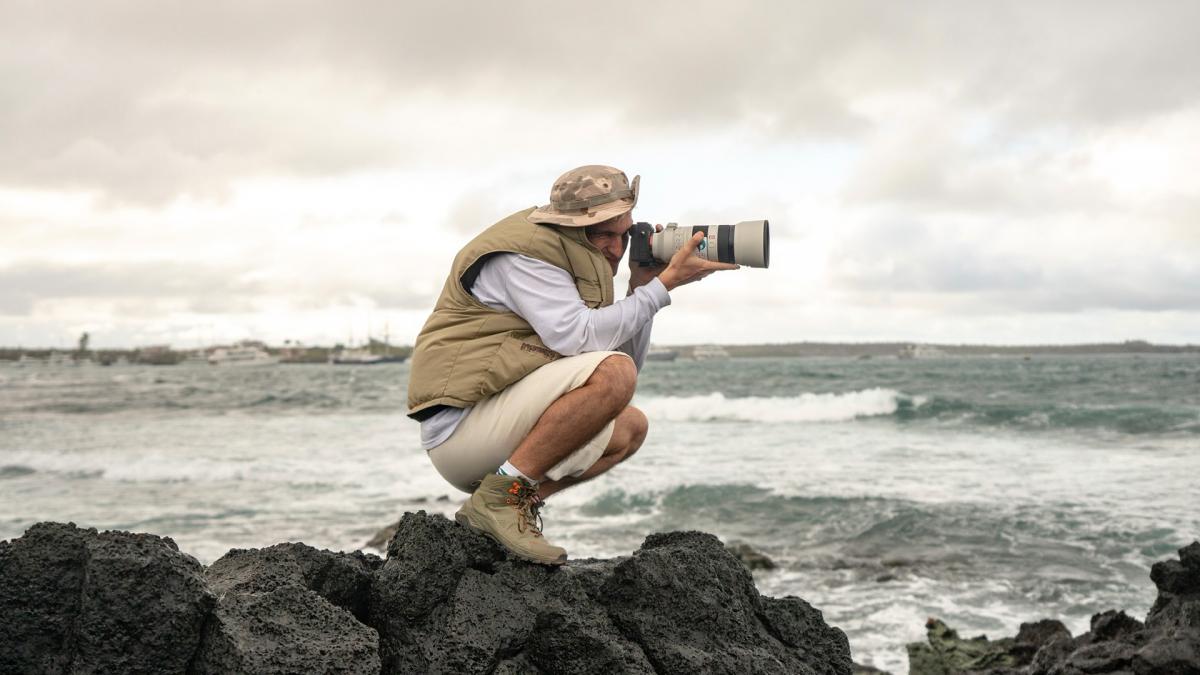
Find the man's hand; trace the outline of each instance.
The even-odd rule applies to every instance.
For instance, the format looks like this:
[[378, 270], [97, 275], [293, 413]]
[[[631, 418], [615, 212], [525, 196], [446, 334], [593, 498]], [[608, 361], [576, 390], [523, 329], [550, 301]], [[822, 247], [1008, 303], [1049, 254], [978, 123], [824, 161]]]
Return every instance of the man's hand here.
[[[632, 260], [632, 257], [629, 262], [630, 273], [629, 294], [633, 294], [633, 290], [648, 283], [660, 274], [668, 266], [664, 265], [643, 266]], [[655, 226], [655, 232], [661, 232], [664, 227], [660, 224]]]
[[657, 275], [668, 291], [679, 286], [694, 282], [704, 278], [716, 271], [739, 269], [738, 265], [730, 263], [722, 263], [703, 259], [696, 255], [698, 245], [705, 237], [704, 232], [696, 232], [690, 241], [675, 253], [666, 267]]

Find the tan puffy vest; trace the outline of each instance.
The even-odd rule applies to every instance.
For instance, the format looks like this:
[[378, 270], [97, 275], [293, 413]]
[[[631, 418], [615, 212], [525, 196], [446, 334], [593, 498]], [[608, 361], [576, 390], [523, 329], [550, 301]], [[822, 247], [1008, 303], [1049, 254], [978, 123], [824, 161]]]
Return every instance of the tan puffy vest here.
[[613, 304], [612, 270], [609, 262], [587, 239], [583, 228], [533, 224], [525, 219], [534, 209], [527, 209], [511, 215], [483, 231], [456, 254], [451, 271], [433, 311], [416, 340], [412, 356], [408, 395], [409, 416], [421, 420], [435, 412], [437, 406], [466, 407], [502, 390], [539, 367], [562, 356], [545, 346], [528, 323], [515, 313], [490, 309], [465, 290], [473, 283], [483, 262], [491, 254], [511, 251], [544, 261], [573, 274], [581, 298], [591, 309]]

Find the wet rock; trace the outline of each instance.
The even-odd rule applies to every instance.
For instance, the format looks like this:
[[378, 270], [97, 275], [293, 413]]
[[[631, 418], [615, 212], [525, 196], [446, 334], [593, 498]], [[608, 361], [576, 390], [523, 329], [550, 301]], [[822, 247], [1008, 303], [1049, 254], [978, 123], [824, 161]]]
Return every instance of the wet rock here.
[[1063, 670], [1069, 672], [1073, 670], [1084, 673], [1111, 673], [1123, 670], [1128, 670], [1132, 662], [1134, 651], [1133, 646], [1120, 642], [1107, 641], [1094, 643], [1076, 650], [1066, 658]]
[[1014, 642], [1009, 650], [1018, 664], [1029, 664], [1033, 662], [1034, 658], [1043, 648], [1059, 639], [1071, 640], [1071, 633], [1060, 621], [1047, 619], [1035, 622], [1021, 624]]
[[1057, 670], [1060, 663], [1064, 662], [1069, 655], [1078, 647], [1069, 632], [1065, 635], [1061, 635], [1050, 640], [1037, 651], [1027, 669], [1028, 675], [1049, 675], [1052, 671]]
[[1141, 622], [1128, 616], [1124, 611], [1110, 610], [1093, 616], [1090, 623], [1091, 627], [1090, 633], [1092, 641], [1129, 640], [1135, 640], [1144, 627]]
[[1200, 641], [1195, 634], [1168, 633], [1152, 641], [1137, 651], [1133, 658], [1133, 671], [1141, 675], [1200, 675]]
[[[1080, 675], [1096, 673], [1150, 675], [1200, 675], [1200, 541], [1179, 550], [1179, 560], [1163, 561], [1152, 566], [1151, 577], [1158, 589], [1158, 596], [1144, 623], [1130, 617], [1124, 611], [1108, 611], [1093, 615], [1089, 631], [1075, 638], [1057, 621], [1046, 621], [1022, 625], [1017, 638], [988, 641], [981, 638], [963, 641], [941, 622], [931, 624], [928, 643], [909, 644], [910, 671], [913, 675], [961, 673], [1019, 673], [1023, 675]], [[980, 654], [986, 655], [987, 661], [978, 660]]]
[[364, 543], [363, 548], [368, 548], [376, 550], [384, 550], [395, 534], [401, 522], [397, 521], [396, 523], [384, 527], [378, 530], [368, 541]]
[[[826, 624], [822, 613], [800, 598], [792, 596], [782, 598], [762, 597], [762, 617], [770, 633], [786, 645], [799, 651], [813, 672], [822, 675], [830, 675], [845, 672], [846, 660], [840, 656], [848, 650], [848, 642], [843, 632]], [[829, 658], [834, 654], [838, 658]], [[855, 667], [851, 661], [850, 668]]]
[[1153, 565], [1151, 572], [1151, 578], [1161, 592], [1179, 595], [1200, 592], [1200, 578], [1194, 569], [1184, 566], [1181, 561], [1163, 561]]
[[1010, 651], [1016, 641], [1012, 638], [990, 641], [983, 636], [965, 640], [942, 621], [931, 617], [926, 623], [927, 643], [908, 643], [907, 648], [911, 675], [949, 675], [958, 673], [981, 672], [1010, 668], [1021, 665]]
[[1195, 572], [1200, 572], [1200, 542], [1194, 542], [1179, 551], [1180, 562], [1187, 568]]
[[750, 570], [764, 569], [768, 570], [777, 568], [777, 565], [769, 557], [745, 543], [733, 543], [725, 547]]

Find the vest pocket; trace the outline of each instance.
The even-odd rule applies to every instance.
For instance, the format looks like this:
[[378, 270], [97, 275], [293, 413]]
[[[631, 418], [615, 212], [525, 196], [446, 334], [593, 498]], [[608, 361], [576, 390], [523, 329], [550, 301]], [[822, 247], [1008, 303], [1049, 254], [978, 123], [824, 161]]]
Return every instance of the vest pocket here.
[[580, 277], [576, 277], [575, 281], [580, 296], [584, 303], [593, 308], [599, 307], [603, 299], [603, 292], [600, 284], [592, 280]]
[[562, 356], [550, 349], [526, 342], [510, 335], [505, 337], [495, 351], [481, 380], [480, 387], [481, 396], [486, 397], [498, 393], [534, 370]]

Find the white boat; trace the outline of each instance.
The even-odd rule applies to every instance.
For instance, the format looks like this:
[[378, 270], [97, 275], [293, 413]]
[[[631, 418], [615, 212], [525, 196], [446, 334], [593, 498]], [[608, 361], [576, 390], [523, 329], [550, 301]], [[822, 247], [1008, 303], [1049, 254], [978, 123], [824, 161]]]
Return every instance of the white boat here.
[[242, 366], [271, 365], [279, 362], [279, 358], [271, 355], [265, 350], [260, 347], [249, 345], [241, 345], [233, 347], [223, 347], [215, 349], [208, 357], [208, 363], [213, 365], [230, 366]]
[[693, 348], [691, 357], [696, 360], [721, 360], [730, 358], [728, 352], [722, 347], [718, 345], [700, 345]]
[[678, 357], [679, 353], [678, 351], [660, 347], [651, 347], [646, 355], [645, 359], [648, 361], [673, 361]]
[[943, 351], [930, 345], [916, 344], [915, 343], [905, 345], [898, 351], [896, 357], [903, 360], [909, 359], [937, 357], [946, 355]]
[[372, 365], [385, 362], [384, 356], [372, 354], [367, 348], [358, 348], [356, 349], [343, 349], [333, 354], [330, 358], [330, 362], [337, 365]]

